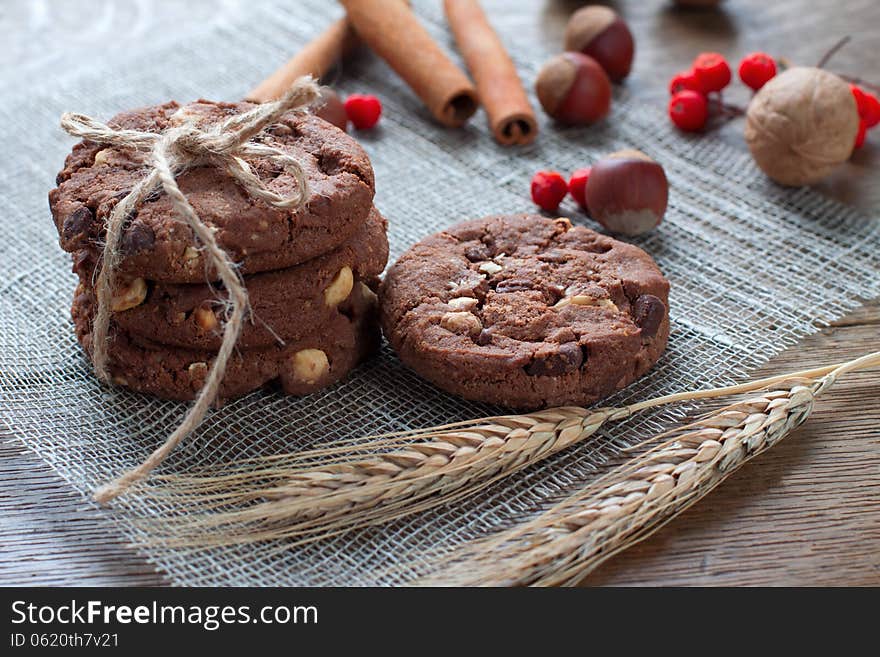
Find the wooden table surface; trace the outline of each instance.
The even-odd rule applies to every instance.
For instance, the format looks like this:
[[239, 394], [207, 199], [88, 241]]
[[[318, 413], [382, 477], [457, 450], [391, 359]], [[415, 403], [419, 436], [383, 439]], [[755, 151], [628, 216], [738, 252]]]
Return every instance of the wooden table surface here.
[[[811, 419], [781, 444], [750, 463], [701, 502], [646, 541], [608, 562], [584, 582], [597, 585], [880, 585], [880, 370], [854, 373], [820, 400]], [[628, 19], [637, 41], [637, 58], [629, 86], [645, 103], [666, 103], [666, 82], [673, 72], [687, 67], [696, 52], [718, 50], [734, 61], [749, 51], [762, 50], [810, 65], [841, 36], [852, 35], [852, 43], [834, 58], [828, 68], [857, 76], [880, 75], [880, 3], [875, 0], [840, 0], [831, 4], [798, 0], [726, 0], [719, 10], [684, 11], [663, 0], [633, 0], [610, 3]], [[0, 481], [15, 482], [15, 493], [7, 486], [0, 489], [0, 585], [160, 585], [168, 580], [117, 539], [109, 522], [85, 507], [82, 501], [41, 462], [6, 437], [0, 444]], [[880, 303], [868, 300], [865, 306], [773, 359], [759, 374], [775, 373], [838, 361], [880, 349]], [[825, 194], [870, 211], [880, 222], [880, 128], [851, 161], [818, 187]], [[584, 2], [545, 1], [536, 28], [559, 42], [567, 15]], [[490, 0], [484, 3], [496, 25], [522, 25], [520, 12], [534, 13], [533, 0]], [[744, 149], [741, 124], [734, 122], [719, 133], [722, 138]]]

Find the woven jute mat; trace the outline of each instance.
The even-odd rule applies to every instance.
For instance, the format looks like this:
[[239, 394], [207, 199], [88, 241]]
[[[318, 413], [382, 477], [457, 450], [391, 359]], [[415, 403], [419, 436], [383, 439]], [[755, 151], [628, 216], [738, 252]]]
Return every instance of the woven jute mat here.
[[[462, 130], [439, 129], [409, 90], [382, 62], [367, 56], [349, 63], [337, 81], [342, 92], [376, 92], [385, 105], [380, 129], [360, 136], [377, 172], [377, 205], [389, 219], [392, 259], [423, 236], [465, 218], [532, 209], [525, 194], [532, 172], [549, 166], [569, 172], [605, 152], [636, 146], [663, 163], [670, 180], [670, 206], [661, 228], [633, 241], [654, 257], [671, 282], [672, 335], [668, 351], [653, 371], [608, 402], [619, 404], [696, 387], [708, 387], [745, 379], [750, 371], [803, 336], [880, 293], [880, 222], [806, 190], [784, 190], [767, 181], [747, 156], [710, 137], [692, 140], [674, 132], [660, 109], [639, 106], [618, 90], [611, 119], [597, 128], [559, 130], [544, 123], [538, 142], [520, 150], [496, 146], [480, 114]], [[237, 99], [287, 54], [339, 16], [339, 8], [322, 0], [253, 3], [212, 1], [125, 3], [88, 1], [50, 4], [51, 21], [39, 13], [40, 3], [14, 3], [0, 30], [20, 66], [6, 70], [0, 84], [0, 132], [7, 162], [0, 172], [2, 239], [0, 243], [0, 424], [84, 494], [141, 461], [179, 422], [187, 407], [99, 385], [74, 339], [68, 311], [75, 282], [48, 213], [46, 195], [72, 142], [57, 126], [61, 112], [72, 109], [105, 119], [121, 109], [174, 99]], [[399, 584], [436, 570], [436, 555], [525, 520], [596, 477], [621, 449], [670, 426], [687, 408], [641, 415], [609, 427], [588, 443], [563, 452], [454, 505], [294, 549], [264, 544], [190, 551], [143, 547], [142, 552], [178, 585], [342, 585]], [[387, 348], [342, 384], [300, 400], [266, 392], [254, 393], [211, 413], [201, 427], [159, 470], [167, 473], [261, 455], [294, 451], [323, 441], [449, 423], [499, 410], [446, 396], [405, 369]], [[162, 519], [186, 511], [175, 496], [149, 500], [136, 494], [122, 498], [110, 515], [124, 539], [145, 542], [144, 518], [162, 529]], [[531, 80], [554, 45], [531, 40], [525, 31], [512, 54], [524, 79]], [[412, 3], [440, 44], [452, 45], [438, 2]], [[585, 224], [572, 204], [560, 211]], [[12, 93], [27, 80], [29, 94]]]

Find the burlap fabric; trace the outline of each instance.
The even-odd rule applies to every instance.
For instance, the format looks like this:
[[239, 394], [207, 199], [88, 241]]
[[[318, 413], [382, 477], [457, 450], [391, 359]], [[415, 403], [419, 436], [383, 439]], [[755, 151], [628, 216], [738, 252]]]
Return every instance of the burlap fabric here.
[[[386, 107], [380, 129], [361, 136], [376, 169], [378, 207], [389, 217], [392, 259], [414, 241], [462, 218], [531, 209], [526, 194], [531, 173], [548, 165], [569, 172], [603, 152], [636, 146], [663, 162], [671, 182], [670, 208], [662, 228], [635, 242], [652, 254], [672, 282], [673, 333], [667, 354], [649, 375], [610, 401], [618, 403], [741, 379], [766, 359], [866, 299], [880, 295], [880, 221], [803, 190], [783, 190], [764, 179], [747, 156], [710, 137], [687, 138], [673, 131], [660, 107], [637, 106], [619, 90], [611, 120], [593, 129], [557, 131], [542, 121], [542, 136], [526, 149], [503, 149], [492, 141], [482, 113], [461, 131], [438, 128], [418, 101], [381, 61], [367, 55], [351, 62], [338, 80], [342, 91], [378, 93]], [[0, 175], [0, 423], [84, 494], [141, 461], [178, 424], [187, 407], [99, 385], [74, 339], [68, 310], [75, 282], [47, 211], [46, 194], [72, 142], [58, 127], [58, 116], [68, 109], [106, 118], [121, 109], [174, 99], [237, 99], [341, 11], [327, 0], [247, 2], [85, 0], [74, 2], [12, 2], [0, 18], [6, 57], [0, 80], [0, 132], [5, 156]], [[141, 548], [177, 584], [188, 585], [398, 584], [436, 569], [436, 554], [532, 516], [557, 497], [588, 482], [619, 449], [667, 426], [682, 409], [639, 416], [605, 430], [597, 438], [501, 482], [466, 502], [292, 550], [265, 544], [196, 552]], [[258, 392], [211, 412], [201, 428], [159, 470], [173, 473], [230, 459], [295, 450], [330, 439], [446, 423], [497, 410], [446, 396], [410, 373], [386, 349], [344, 383], [302, 400]], [[139, 521], [186, 512], [173, 496], [159, 503], [133, 495], [121, 499], [112, 514], [120, 533], [135, 542], [147, 538]], [[524, 78], [530, 81], [554, 44], [528, 41], [532, 32], [524, 29], [512, 54]], [[452, 46], [438, 2], [412, 3], [442, 45]], [[570, 204], [562, 212], [584, 222]]]

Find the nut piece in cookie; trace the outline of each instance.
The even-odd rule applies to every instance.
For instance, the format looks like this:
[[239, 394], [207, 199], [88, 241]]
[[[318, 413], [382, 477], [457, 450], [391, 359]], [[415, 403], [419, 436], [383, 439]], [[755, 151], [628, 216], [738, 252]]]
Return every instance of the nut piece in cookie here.
[[329, 307], [334, 307], [338, 305], [348, 297], [353, 289], [354, 279], [352, 269], [347, 266], [343, 266], [339, 271], [324, 292], [325, 304]]
[[298, 351], [292, 357], [292, 363], [293, 377], [297, 382], [312, 384], [316, 383], [323, 378], [329, 373], [329, 361], [325, 352], [318, 349], [311, 348]]
[[199, 329], [206, 332], [215, 330], [218, 325], [217, 317], [212, 309], [205, 307], [199, 307], [193, 312], [194, 320]]
[[111, 300], [111, 310], [114, 312], [119, 312], [133, 308], [140, 305], [146, 297], [147, 293], [147, 286], [146, 281], [142, 278], [136, 278], [121, 286], [114, 293]]
[[482, 325], [480, 321], [476, 316], [469, 312], [463, 311], [446, 312], [441, 318], [440, 322], [440, 326], [450, 332], [466, 334], [479, 333], [482, 329]]

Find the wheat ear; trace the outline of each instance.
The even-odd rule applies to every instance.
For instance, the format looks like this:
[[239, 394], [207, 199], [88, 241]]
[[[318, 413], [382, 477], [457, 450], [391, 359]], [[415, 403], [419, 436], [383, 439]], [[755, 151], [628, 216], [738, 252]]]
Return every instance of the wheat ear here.
[[843, 373], [880, 364], [880, 354], [874, 353], [844, 364], [819, 379], [798, 377], [777, 389], [715, 411], [693, 423], [641, 444], [650, 448], [528, 522], [488, 538], [464, 545], [446, 558], [447, 567], [417, 583], [470, 586], [574, 585], [607, 559], [651, 535], [680, 512], [697, 502], [748, 461], [777, 443], [809, 417], [815, 399], [830, 388]]
[[834, 365], [727, 387], [673, 394], [619, 408], [562, 407], [528, 414], [499, 416], [427, 429], [380, 436], [359, 442], [344, 441], [327, 448], [251, 460], [201, 472], [154, 478], [159, 485], [143, 491], [147, 496], [184, 495], [187, 511], [163, 543], [174, 546], [212, 546], [274, 539], [317, 540], [351, 529], [385, 522], [467, 496], [497, 480], [590, 437], [607, 422], [622, 419], [644, 409], [677, 402], [735, 394], [765, 388], [792, 376], [815, 378], [834, 370]]

